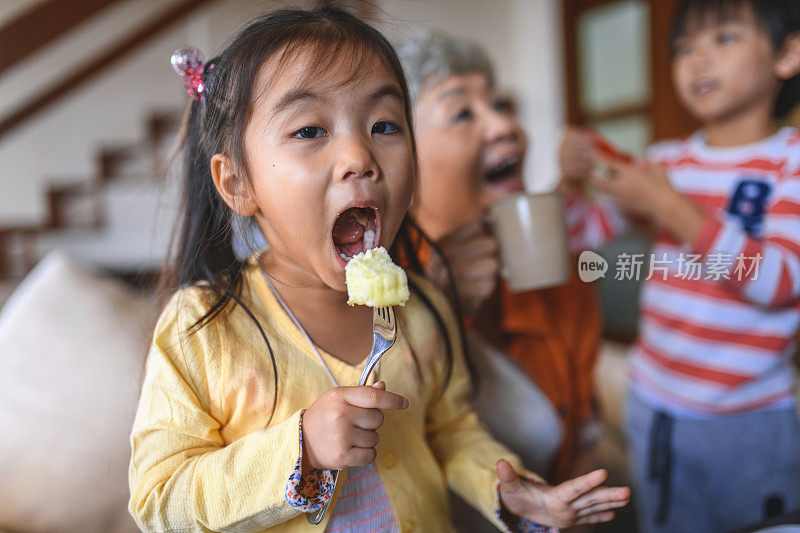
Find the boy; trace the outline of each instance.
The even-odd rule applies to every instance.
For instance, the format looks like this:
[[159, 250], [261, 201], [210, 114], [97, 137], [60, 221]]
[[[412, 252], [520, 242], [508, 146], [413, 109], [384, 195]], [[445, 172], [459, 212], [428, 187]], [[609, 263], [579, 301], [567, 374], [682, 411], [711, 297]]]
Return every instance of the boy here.
[[[647, 162], [629, 164], [600, 155], [589, 132], [568, 131], [561, 148], [562, 188], [572, 192], [567, 212], [573, 245], [591, 249], [625, 230], [631, 218], [651, 224], [656, 230], [654, 247], [641, 269], [647, 277], [642, 290], [640, 332], [632, 352], [627, 429], [641, 531], [721, 531], [741, 527], [800, 508], [800, 429], [793, 395], [796, 379], [791, 361], [800, 319], [800, 132], [777, 124], [800, 100], [800, 3], [796, 0], [684, 0], [678, 11], [672, 35], [674, 84], [684, 105], [704, 126], [687, 140], [657, 144], [649, 151]], [[580, 194], [587, 181], [607, 197], [593, 201]], [[598, 162], [608, 169], [603, 176], [593, 171]]]

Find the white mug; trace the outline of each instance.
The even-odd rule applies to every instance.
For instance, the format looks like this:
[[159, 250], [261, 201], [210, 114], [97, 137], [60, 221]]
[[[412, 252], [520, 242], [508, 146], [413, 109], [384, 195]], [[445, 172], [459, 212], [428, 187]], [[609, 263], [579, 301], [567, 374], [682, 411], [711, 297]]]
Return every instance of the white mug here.
[[518, 292], [566, 284], [569, 278], [570, 256], [568, 246], [563, 194], [555, 190], [554, 192], [535, 194], [522, 192], [497, 201], [488, 208], [488, 220], [493, 227], [500, 243], [501, 274], [507, 281], [511, 291]]

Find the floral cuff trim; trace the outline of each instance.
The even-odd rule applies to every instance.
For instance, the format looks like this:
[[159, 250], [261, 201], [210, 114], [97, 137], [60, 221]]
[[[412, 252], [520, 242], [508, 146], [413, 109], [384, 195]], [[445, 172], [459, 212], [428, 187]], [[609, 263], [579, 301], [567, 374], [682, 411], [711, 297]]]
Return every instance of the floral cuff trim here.
[[516, 516], [504, 507], [500, 499], [500, 483], [497, 482], [495, 488], [495, 515], [505, 527], [505, 533], [559, 533], [559, 528], [541, 525], [529, 520]]
[[302, 476], [302, 462], [303, 444], [302, 419], [304, 411], [300, 415], [299, 430], [300, 434], [299, 457], [286, 484], [286, 501], [291, 507], [300, 512], [307, 513], [319, 510], [332, 498], [335, 485], [332, 470], [316, 469]]

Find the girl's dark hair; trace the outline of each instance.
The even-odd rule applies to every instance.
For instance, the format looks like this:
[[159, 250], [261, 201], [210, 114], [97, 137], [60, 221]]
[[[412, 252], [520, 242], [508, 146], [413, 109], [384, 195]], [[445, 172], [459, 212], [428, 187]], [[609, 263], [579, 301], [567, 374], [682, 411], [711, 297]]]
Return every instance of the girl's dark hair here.
[[[676, 11], [671, 33], [671, 43], [673, 48], [677, 40], [696, 30], [730, 21], [740, 21], [749, 8], [756, 21], [770, 39], [776, 53], [781, 52], [788, 39], [800, 32], [800, 0], [683, 0]], [[777, 98], [773, 112], [774, 118], [781, 119], [788, 115], [800, 101], [800, 74], [784, 82]]]
[[[471, 357], [464, 329], [464, 318], [461, 312], [458, 291], [453, 272], [447, 259], [438, 246], [419, 226], [409, 214], [404, 220], [395, 239], [390, 251], [393, 260], [407, 270], [416, 274], [421, 277], [427, 277], [424, 261], [431, 259], [421, 257], [421, 250], [427, 247], [443, 264], [447, 274], [445, 293], [451, 305], [458, 327], [458, 333], [464, 357], [472, 388], [471, 393], [473, 400], [478, 391], [480, 377], [477, 372]], [[444, 321], [425, 294], [416, 287], [413, 278], [409, 278], [410, 289], [416, 291], [425, 305], [433, 311], [434, 318], [441, 331], [445, 332], [444, 339], [447, 354], [451, 354], [453, 350], [451, 338], [447, 334], [447, 328]], [[452, 371], [452, 355], [449, 359], [445, 383], [449, 381]]]
[[[375, 58], [395, 75], [401, 88], [416, 174], [416, 149], [413, 136], [410, 100], [403, 70], [392, 46], [380, 32], [347, 12], [327, 7], [311, 10], [279, 10], [253, 20], [236, 35], [220, 55], [207, 62], [203, 81], [205, 86], [202, 101], [193, 101], [184, 119], [183, 146], [185, 153], [185, 178], [182, 214], [175, 235], [176, 245], [162, 277], [162, 289], [166, 295], [179, 288], [194, 285], [204, 287], [212, 297], [208, 311], [190, 327], [188, 333], [194, 333], [214, 319], [231, 303], [240, 306], [257, 327], [272, 356], [272, 350], [261, 326], [241, 297], [243, 276], [246, 262], [236, 257], [233, 244], [234, 213], [217, 192], [210, 171], [210, 158], [218, 152], [227, 155], [238, 175], [249, 181], [247, 157], [243, 139], [254, 100], [259, 97], [254, 88], [264, 62], [277, 57], [276, 69], [267, 80], [272, 80], [302, 52], [312, 59], [303, 77], [329, 76], [334, 68], [350, 73], [344, 85], [367, 72]], [[452, 367], [453, 356], [446, 330], [442, 330], [448, 346], [448, 368]], [[441, 318], [430, 302], [423, 298], [424, 302], [442, 324]]]

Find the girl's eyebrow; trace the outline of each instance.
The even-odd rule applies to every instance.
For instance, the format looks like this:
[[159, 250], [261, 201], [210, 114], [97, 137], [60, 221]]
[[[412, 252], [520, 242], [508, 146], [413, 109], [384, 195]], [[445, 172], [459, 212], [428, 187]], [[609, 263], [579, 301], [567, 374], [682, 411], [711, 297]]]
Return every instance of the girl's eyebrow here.
[[[325, 99], [320, 95], [303, 88], [299, 88], [288, 92], [281, 97], [273, 107], [268, 120], [271, 120], [279, 114], [287, 109], [300, 103], [317, 103], [321, 102]], [[368, 101], [372, 103], [376, 102], [386, 97], [394, 98], [401, 102], [404, 101], [401, 90], [394, 84], [385, 84], [368, 97]]]
[[300, 88], [288, 92], [279, 99], [273, 107], [272, 111], [270, 114], [270, 120], [280, 113], [284, 111], [288, 108], [302, 102], [319, 102], [323, 99], [318, 95], [304, 88]]
[[404, 99], [401, 91], [396, 85], [392, 84], [386, 84], [381, 87], [372, 94], [368, 99], [371, 102], [376, 102], [386, 97], [393, 97], [403, 103]]

